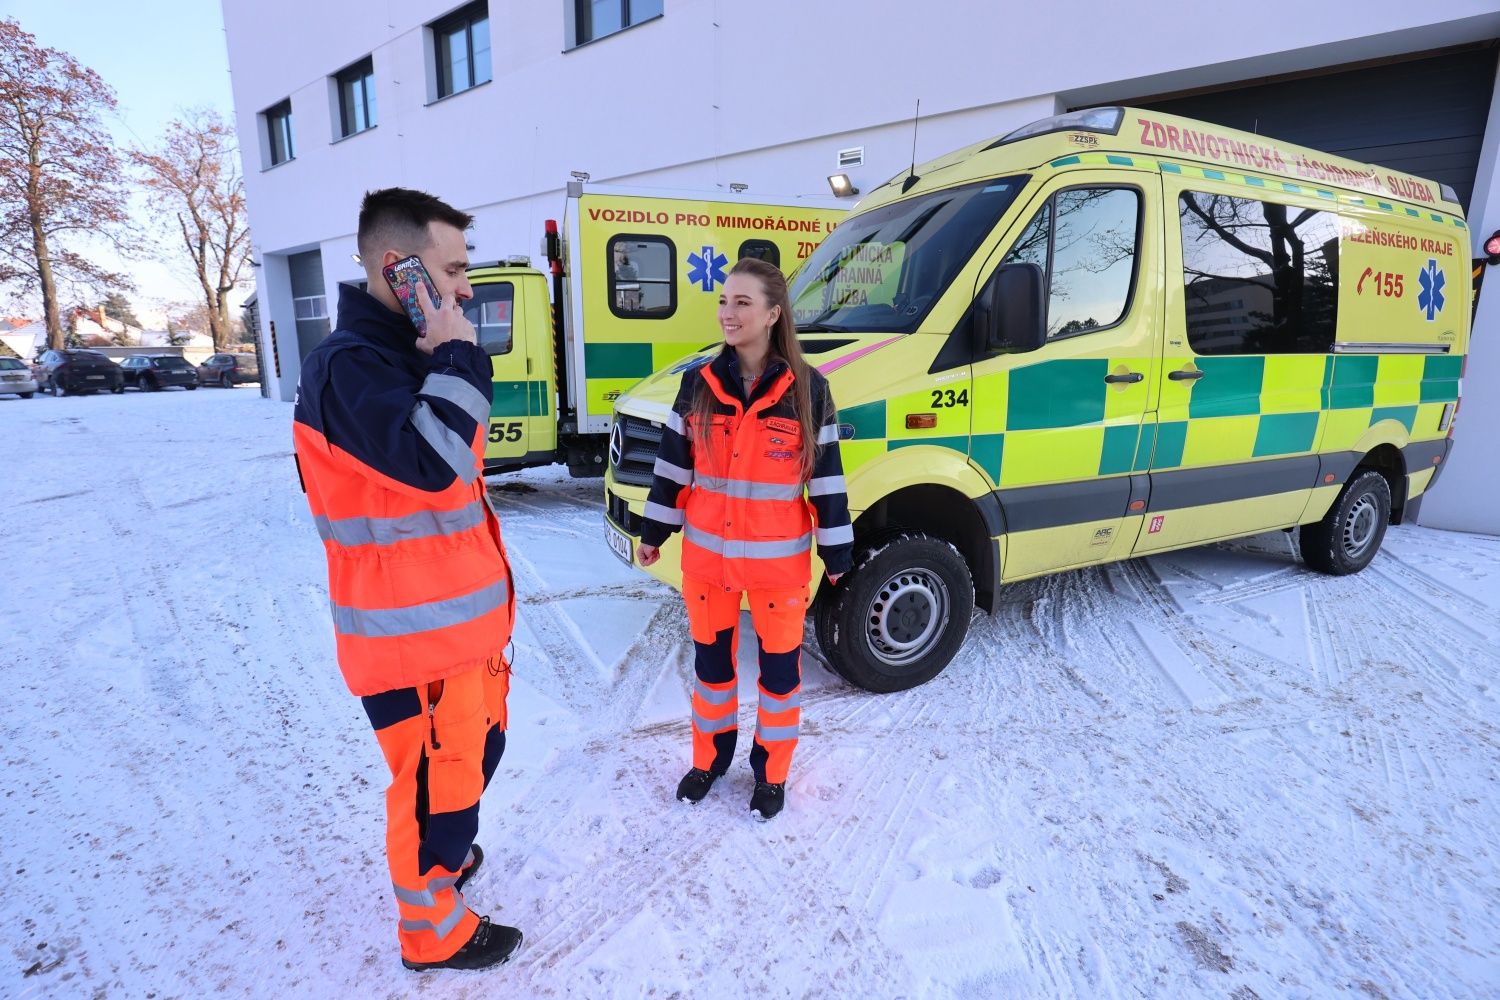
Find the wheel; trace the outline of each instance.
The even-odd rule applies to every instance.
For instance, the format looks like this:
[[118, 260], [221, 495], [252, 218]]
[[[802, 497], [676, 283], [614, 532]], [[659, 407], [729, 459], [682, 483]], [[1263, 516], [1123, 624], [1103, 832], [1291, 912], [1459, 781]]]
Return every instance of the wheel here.
[[194, 391], [198, 387], [196, 383], [185, 386], [190, 391]]
[[957, 551], [948, 543], [919, 532], [899, 531], [875, 537], [863, 545], [852, 570], [814, 611], [814, 628], [826, 659], [842, 677], [859, 687], [876, 692], [894, 692], [918, 686], [939, 674], [962, 646], [974, 606], [974, 589], [969, 569]]
[[35, 392], [24, 392], [19, 394], [21, 399], [30, 399], [34, 396]]
[[66, 391], [59, 380], [54, 378], [50, 385], [51, 394], [56, 398], [60, 398], [66, 395]]
[[233, 383], [228, 372], [223, 372], [220, 377], [220, 387], [227, 389], [233, 388]]
[[142, 377], [141, 383], [144, 391], [152, 392], [159, 391], [160, 387], [153, 378]]
[[110, 392], [113, 394], [122, 394], [124, 390], [123, 384], [110, 388]]
[[1371, 469], [1360, 471], [1347, 483], [1324, 518], [1319, 522], [1303, 525], [1300, 531], [1300, 545], [1303, 561], [1313, 568], [1332, 575], [1348, 575], [1359, 571], [1368, 565], [1380, 548], [1390, 518], [1391, 490], [1383, 474]]

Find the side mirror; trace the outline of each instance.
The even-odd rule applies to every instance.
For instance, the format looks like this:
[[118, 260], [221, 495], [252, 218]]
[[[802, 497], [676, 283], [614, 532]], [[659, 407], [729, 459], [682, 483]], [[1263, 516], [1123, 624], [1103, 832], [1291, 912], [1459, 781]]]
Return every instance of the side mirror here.
[[982, 354], [1009, 353], [1024, 353], [1037, 350], [1046, 344], [1044, 277], [1042, 269], [1036, 264], [1019, 262], [1005, 265], [997, 269], [980, 293], [976, 317]]

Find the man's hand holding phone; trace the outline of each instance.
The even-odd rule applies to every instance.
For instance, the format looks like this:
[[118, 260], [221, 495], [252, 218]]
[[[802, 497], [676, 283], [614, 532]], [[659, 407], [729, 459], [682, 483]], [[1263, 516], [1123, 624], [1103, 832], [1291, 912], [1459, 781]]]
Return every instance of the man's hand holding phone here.
[[463, 314], [461, 305], [452, 292], [443, 295], [440, 304], [434, 305], [425, 291], [419, 291], [416, 298], [425, 322], [425, 334], [416, 340], [418, 350], [429, 356], [442, 344], [454, 340], [477, 344], [477, 331]]

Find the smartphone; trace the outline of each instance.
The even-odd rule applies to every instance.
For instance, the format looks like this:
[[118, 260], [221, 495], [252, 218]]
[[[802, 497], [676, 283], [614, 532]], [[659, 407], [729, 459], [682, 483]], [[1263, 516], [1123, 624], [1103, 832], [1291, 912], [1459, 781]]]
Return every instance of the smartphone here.
[[429, 297], [429, 301], [434, 309], [441, 303], [433, 283], [418, 255], [411, 255], [384, 267], [381, 273], [415, 326], [419, 337], [425, 337], [425, 320], [417, 296], [425, 292]]

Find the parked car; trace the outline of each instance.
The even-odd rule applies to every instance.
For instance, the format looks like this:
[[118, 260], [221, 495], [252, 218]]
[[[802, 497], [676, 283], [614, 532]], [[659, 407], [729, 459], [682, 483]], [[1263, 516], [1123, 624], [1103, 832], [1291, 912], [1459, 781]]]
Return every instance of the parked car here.
[[17, 394], [23, 399], [30, 399], [37, 390], [37, 384], [31, 370], [18, 359], [0, 356], [0, 394]]
[[180, 386], [190, 390], [197, 389], [197, 374], [191, 363], [178, 356], [161, 356], [131, 355], [120, 364], [125, 386], [134, 386], [143, 391], [156, 391], [173, 386]]
[[211, 356], [198, 367], [197, 376], [200, 384], [215, 385], [225, 388], [231, 388], [237, 384], [249, 382], [259, 382], [260, 378], [255, 354], [222, 353]]
[[55, 396], [94, 391], [111, 391], [117, 393], [123, 392], [123, 380], [119, 366], [101, 352], [84, 349], [48, 349], [41, 354], [31, 366], [39, 391], [49, 391]]

